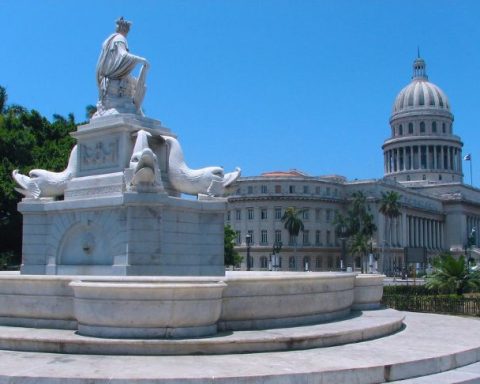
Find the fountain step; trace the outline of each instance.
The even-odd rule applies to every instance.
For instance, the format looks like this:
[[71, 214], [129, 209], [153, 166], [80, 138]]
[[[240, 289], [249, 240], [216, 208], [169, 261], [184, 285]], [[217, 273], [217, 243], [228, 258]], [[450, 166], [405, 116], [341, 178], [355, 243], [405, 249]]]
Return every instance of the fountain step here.
[[392, 384], [433, 384], [431, 383], [440, 384], [476, 384], [480, 383], [480, 362], [443, 372], [425, 376], [409, 379], [390, 382]]
[[[113, 384], [162, 383], [166, 384], [257, 383], [267, 384], [306, 383], [338, 384], [345, 383], [365, 384], [391, 382], [415, 378], [413, 383], [423, 383], [422, 376], [430, 383], [454, 383], [469, 382], [459, 378], [459, 374], [474, 370], [480, 360], [480, 319], [405, 312], [405, 328], [401, 331], [385, 337], [362, 342], [325, 348], [279, 352], [192, 356], [131, 356], [91, 355], [0, 351], [0, 383], [20, 383], [77, 384], [106, 383]], [[474, 382], [478, 382], [476, 377], [472, 376]], [[30, 331], [25, 329], [25, 335]]]
[[327, 347], [363, 341], [389, 335], [401, 329], [404, 317], [403, 313], [390, 309], [352, 312], [348, 318], [332, 322], [306, 326], [260, 330], [223, 332], [211, 337], [183, 339], [117, 339], [82, 336], [71, 330], [27, 328], [0, 326], [0, 349], [22, 351], [80, 354], [131, 355], [176, 355], [223, 354], [279, 351]]

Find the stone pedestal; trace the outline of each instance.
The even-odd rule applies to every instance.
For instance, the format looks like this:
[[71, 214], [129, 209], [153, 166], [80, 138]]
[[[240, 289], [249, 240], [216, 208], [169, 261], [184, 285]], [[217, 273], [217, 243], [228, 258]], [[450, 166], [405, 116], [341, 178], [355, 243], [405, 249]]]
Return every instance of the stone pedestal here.
[[[77, 176], [68, 183], [63, 200], [25, 198], [18, 206], [24, 221], [22, 274], [131, 275], [224, 275], [224, 214], [226, 203], [224, 199], [198, 201], [181, 199], [170, 185], [167, 170], [168, 150], [161, 135], [174, 136], [169, 129], [162, 127], [159, 121], [132, 115], [116, 115], [95, 119], [90, 123], [79, 127], [73, 135], [78, 141], [78, 165]], [[126, 176], [135, 141], [134, 133], [141, 129], [150, 133], [148, 144], [157, 157], [161, 175], [161, 185], [140, 189], [131, 188], [126, 180]]]

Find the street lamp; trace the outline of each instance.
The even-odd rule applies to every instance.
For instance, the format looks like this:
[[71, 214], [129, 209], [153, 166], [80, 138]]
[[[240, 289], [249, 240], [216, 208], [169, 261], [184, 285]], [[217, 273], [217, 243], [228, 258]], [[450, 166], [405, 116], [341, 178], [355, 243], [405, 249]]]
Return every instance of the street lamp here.
[[250, 251], [250, 248], [252, 236], [251, 234], [247, 234], [246, 236], [247, 254], [247, 271], [250, 271], [251, 269]]
[[278, 254], [279, 253], [280, 253], [282, 246], [283, 245], [281, 241], [275, 241], [273, 245], [272, 252], [271, 266], [273, 271], [277, 271], [280, 266], [279, 264], [280, 258]]

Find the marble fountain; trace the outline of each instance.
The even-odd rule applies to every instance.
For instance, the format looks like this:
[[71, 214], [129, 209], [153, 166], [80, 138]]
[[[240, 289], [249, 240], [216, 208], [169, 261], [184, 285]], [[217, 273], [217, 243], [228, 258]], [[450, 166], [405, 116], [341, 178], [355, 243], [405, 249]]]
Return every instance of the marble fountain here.
[[[117, 21], [117, 31], [105, 40], [97, 66], [97, 81], [99, 96], [96, 113], [87, 124], [81, 125], [71, 134], [76, 140], [66, 170], [59, 173], [33, 169], [27, 176], [15, 171], [12, 175], [24, 197], [18, 207], [23, 217], [23, 256], [20, 274], [0, 275], [0, 350], [79, 355], [138, 355], [165, 356], [229, 355], [241, 353], [292, 351], [344, 345], [387, 337], [403, 330], [405, 314], [380, 307], [384, 276], [343, 272], [289, 272], [225, 271], [223, 238], [224, 214], [226, 208], [225, 189], [241, 175], [239, 167], [228, 174], [220, 167], [188, 168], [177, 136], [159, 121], [144, 116], [141, 107], [146, 88], [145, 81], [149, 66], [147, 60], [128, 52], [126, 38], [130, 24], [122, 18]], [[137, 64], [142, 66], [137, 79], [130, 74]], [[185, 199], [183, 194], [195, 195], [197, 200]]]

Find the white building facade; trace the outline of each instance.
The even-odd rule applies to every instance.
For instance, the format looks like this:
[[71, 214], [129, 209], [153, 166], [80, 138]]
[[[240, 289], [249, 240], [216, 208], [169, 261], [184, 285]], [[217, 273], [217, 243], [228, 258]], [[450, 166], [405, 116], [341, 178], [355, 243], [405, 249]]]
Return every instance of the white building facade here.
[[[456, 254], [467, 253], [469, 257], [479, 260], [477, 247], [479, 243], [480, 209], [480, 190], [463, 183], [462, 157], [462, 143], [459, 137], [453, 134], [453, 116], [447, 96], [439, 87], [428, 81], [425, 60], [418, 58], [414, 61], [412, 81], [396, 96], [390, 121], [391, 135], [383, 144], [384, 160], [384, 179], [347, 181], [343, 176], [310, 176], [296, 170], [264, 173], [258, 176], [240, 178], [231, 188], [225, 220], [237, 233], [237, 249], [245, 260], [243, 267], [247, 267], [247, 251], [250, 255], [249, 267], [254, 270], [266, 270], [273, 269], [299, 271], [307, 270], [318, 271], [338, 270], [349, 265], [357, 270], [378, 271], [389, 274], [398, 273], [405, 267], [407, 254], [424, 253], [425, 266], [435, 255], [448, 249]], [[337, 236], [334, 223], [335, 214], [345, 213], [352, 195], [355, 191], [363, 191], [378, 229], [370, 241], [372, 254], [368, 258], [351, 255], [342, 247], [343, 241]], [[401, 215], [390, 224], [379, 211], [382, 194], [392, 190], [399, 194]], [[291, 238], [281, 219], [287, 207], [294, 207], [302, 211], [301, 218], [305, 227], [296, 240]], [[272, 259], [273, 247], [281, 242], [282, 246], [277, 258]], [[475, 244], [467, 249], [469, 235]]]

